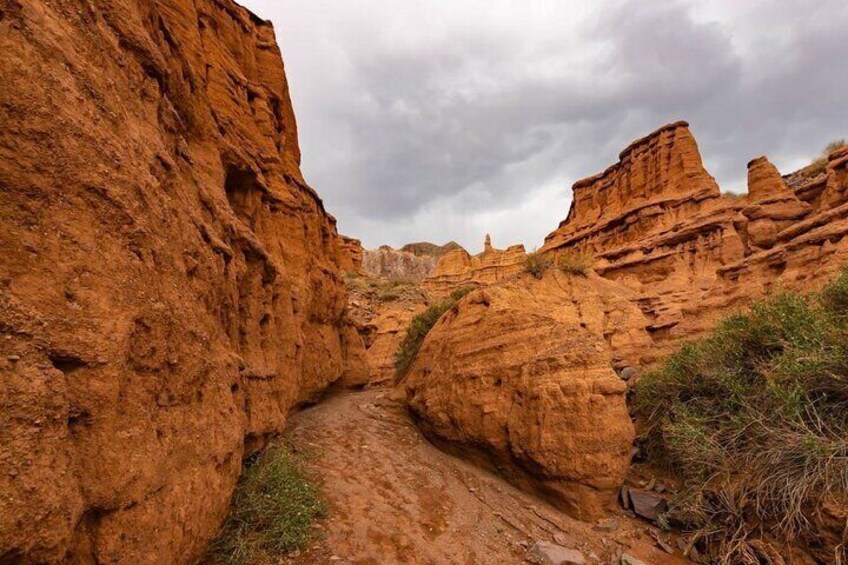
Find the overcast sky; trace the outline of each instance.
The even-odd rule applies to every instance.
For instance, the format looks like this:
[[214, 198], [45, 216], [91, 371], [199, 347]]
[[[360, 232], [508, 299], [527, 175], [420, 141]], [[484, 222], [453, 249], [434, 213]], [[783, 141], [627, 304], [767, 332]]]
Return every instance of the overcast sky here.
[[304, 174], [338, 220], [340, 232], [362, 239], [366, 247], [426, 240], [441, 243], [454, 239], [476, 253], [488, 231], [499, 248], [518, 242], [534, 249], [568, 212], [572, 182], [603, 170], [630, 141], [670, 121], [689, 120], [707, 166], [725, 191], [744, 191], [747, 160], [766, 153], [784, 173], [808, 163], [831, 140], [848, 136], [848, 3], [844, 0], [590, 0], [240, 0], [260, 16], [273, 21], [285, 61], [298, 123]]

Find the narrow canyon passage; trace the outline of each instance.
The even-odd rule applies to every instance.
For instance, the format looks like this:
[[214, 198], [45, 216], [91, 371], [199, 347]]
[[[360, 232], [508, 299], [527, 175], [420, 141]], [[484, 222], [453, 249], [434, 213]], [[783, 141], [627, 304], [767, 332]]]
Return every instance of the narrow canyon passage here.
[[685, 563], [656, 548], [649, 525], [617, 512], [596, 524], [577, 521], [548, 506], [545, 502], [520, 491], [496, 475], [437, 449], [420, 434], [399, 402], [391, 399], [391, 389], [374, 389], [337, 395], [291, 417], [286, 437], [295, 449], [309, 454], [309, 467], [320, 478], [329, 507], [328, 516], [316, 526], [317, 534], [307, 550], [289, 559], [288, 563], [427, 564], [463, 563], [468, 564], [525, 563], [526, 548], [538, 541], [553, 542], [582, 551], [590, 563], [617, 563], [621, 553], [628, 553], [654, 565]]

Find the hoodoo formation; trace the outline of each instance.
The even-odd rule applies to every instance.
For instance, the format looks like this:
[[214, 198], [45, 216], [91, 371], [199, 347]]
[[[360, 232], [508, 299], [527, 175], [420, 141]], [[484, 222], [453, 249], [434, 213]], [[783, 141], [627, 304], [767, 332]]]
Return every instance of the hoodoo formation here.
[[[301, 173], [297, 130], [281, 55], [271, 25], [230, 0], [0, 1], [0, 381], [0, 563], [199, 563], [233, 507], [238, 480], [268, 444], [286, 432], [289, 414], [338, 393], [328, 404], [298, 413], [293, 437], [335, 442], [318, 460], [328, 479], [322, 486], [331, 501], [323, 537], [308, 549], [276, 557], [294, 563], [331, 561], [429, 563], [434, 561], [639, 564], [629, 550], [659, 565], [699, 561], [696, 537], [659, 531], [669, 477], [635, 478], [632, 463], [640, 420], [629, 398], [641, 375], [685, 342], [705, 336], [719, 321], [778, 289], [816, 291], [848, 261], [848, 146], [837, 147], [819, 163], [784, 176], [765, 156], [749, 161], [747, 195], [723, 194], [703, 162], [687, 122], [673, 122], [630, 144], [607, 170], [575, 183], [568, 215], [533, 254], [520, 244], [498, 249], [487, 234], [482, 252], [473, 255], [454, 242], [364, 249], [360, 240], [338, 234], [335, 221]], [[823, 563], [821, 556], [845, 555], [847, 505], [827, 499], [815, 513], [822, 536], [768, 563]], [[444, 547], [440, 535], [485, 531], [469, 548]], [[403, 516], [422, 516], [411, 535], [389, 529]], [[365, 484], [373, 486], [376, 502], [360, 499]], [[757, 524], [764, 539], [778, 530], [771, 524]], [[393, 433], [389, 447], [368, 444]], [[335, 555], [332, 540], [351, 555]]]
[[715, 182], [703, 166], [697, 146], [686, 122], [675, 122], [634, 143], [621, 154], [620, 161], [600, 175], [575, 183], [573, 204], [566, 220], [547, 239], [542, 251], [554, 253], [577, 248], [596, 256], [595, 272], [634, 290], [639, 296], [637, 302], [650, 320], [648, 328], [656, 345], [653, 352], [658, 355], [680, 341], [703, 333], [722, 316], [735, 311], [774, 288], [812, 289], [837, 273], [845, 259], [846, 212], [843, 208], [848, 154], [844, 148], [827, 156], [826, 174], [808, 177], [804, 169], [784, 179], [766, 158], [754, 159], [749, 165], [749, 194], [744, 196], [721, 195]]

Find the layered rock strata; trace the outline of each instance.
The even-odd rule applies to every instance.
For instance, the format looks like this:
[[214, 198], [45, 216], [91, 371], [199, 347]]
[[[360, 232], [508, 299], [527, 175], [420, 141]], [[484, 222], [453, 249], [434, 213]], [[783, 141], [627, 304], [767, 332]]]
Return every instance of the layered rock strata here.
[[424, 310], [429, 305], [429, 299], [417, 283], [406, 280], [396, 280], [363, 276], [347, 279], [350, 294], [349, 307], [349, 317], [355, 325], [363, 341], [370, 371], [369, 384], [394, 382], [394, 358], [413, 317]]
[[472, 256], [463, 248], [454, 249], [443, 254], [435, 267], [428, 277], [422, 281], [422, 287], [434, 296], [443, 296], [463, 287], [489, 285], [506, 279], [523, 271], [526, 252], [523, 245], [513, 245], [504, 250], [494, 248], [491, 243], [491, 239], [487, 234], [482, 253]]
[[527, 274], [472, 292], [441, 318], [428, 335], [403, 385], [410, 407], [424, 430], [433, 438], [468, 454], [479, 455], [517, 482], [542, 491], [571, 514], [582, 519], [597, 517], [612, 503], [629, 464], [633, 430], [625, 400], [625, 385], [612, 368], [611, 359], [617, 355], [622, 364], [637, 364], [651, 341], [644, 329], [647, 322], [627, 289], [597, 276], [574, 276], [553, 268], [539, 281]]
[[843, 263], [844, 232], [848, 150], [837, 150], [828, 157], [824, 174], [814, 172], [812, 167], [784, 178], [766, 158], [754, 159], [749, 165], [749, 194], [743, 196], [723, 195], [703, 165], [694, 139], [685, 122], [672, 123], [633, 143], [620, 155], [620, 161], [601, 174], [574, 184], [574, 200], [566, 220], [547, 238], [542, 252], [555, 254], [574, 249], [596, 255], [596, 272], [636, 290], [639, 304], [650, 320], [648, 329], [656, 343], [655, 358], [665, 354], [675, 344], [708, 330], [719, 318], [746, 305], [772, 288], [810, 289], [828, 278]]
[[342, 235], [339, 242], [339, 256], [337, 262], [341, 270], [346, 273], [360, 273], [363, 271], [364, 251], [360, 240]]
[[368, 380], [360, 337], [345, 319], [346, 296], [338, 263], [341, 251], [335, 223], [300, 173], [297, 133], [282, 62], [272, 27], [229, 0], [88, 2], [31, 0], [6, 2], [0, 11], [0, 124], [0, 362], [0, 562], [189, 563], [197, 559], [223, 519], [245, 455], [261, 447], [268, 436], [282, 430], [289, 409], [335, 383]]
[[439, 258], [447, 252], [463, 248], [459, 244], [454, 241], [451, 241], [443, 245], [438, 245], [428, 242], [418, 242], [406, 244], [399, 251], [408, 252], [420, 257], [429, 256]]
[[374, 277], [400, 280], [421, 281], [432, 272], [438, 260], [437, 256], [426, 254], [418, 255], [408, 251], [397, 250], [385, 245], [375, 250], [368, 250], [364, 251], [363, 271], [368, 275]]

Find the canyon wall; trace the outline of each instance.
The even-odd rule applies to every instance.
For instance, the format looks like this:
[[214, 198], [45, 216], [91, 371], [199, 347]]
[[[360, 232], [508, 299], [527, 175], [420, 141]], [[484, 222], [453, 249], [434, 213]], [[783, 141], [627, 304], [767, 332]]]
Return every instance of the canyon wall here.
[[824, 174], [805, 169], [784, 178], [764, 156], [750, 161], [748, 195], [722, 195], [715, 182], [703, 166], [697, 145], [685, 121], [665, 126], [628, 146], [615, 164], [602, 173], [574, 184], [574, 199], [566, 220], [546, 239], [542, 252], [555, 254], [577, 249], [595, 256], [595, 272], [637, 291], [637, 302], [650, 320], [647, 328], [656, 343], [654, 359], [666, 354], [675, 344], [706, 331], [721, 317], [739, 309], [776, 288], [804, 290], [815, 288], [839, 269], [845, 258], [845, 217], [847, 149], [837, 150], [828, 156]]
[[346, 296], [338, 263], [342, 252], [334, 221], [300, 173], [297, 133], [282, 62], [271, 25], [228, 0], [163, 1], [129, 0], [89, 3], [66, 0], [10, 0], [0, 9], [0, 124], [0, 374], [0, 562], [187, 563], [197, 559], [223, 519], [245, 455], [261, 447], [269, 436], [282, 430], [290, 407], [312, 398], [333, 383], [368, 380], [360, 338], [345, 318]]
[[342, 235], [339, 238], [339, 251], [338, 264], [341, 270], [346, 273], [358, 273], [362, 272], [365, 253], [360, 240]]
[[363, 270], [368, 276], [415, 281], [420, 281], [430, 275], [438, 260], [437, 256], [427, 254], [419, 255], [408, 251], [396, 250], [388, 246], [382, 246], [375, 250], [368, 250], [364, 251]]
[[[487, 240], [483, 254], [473, 257], [460, 250], [445, 254], [422, 286], [436, 296], [466, 285], [480, 286], [440, 319], [428, 335], [403, 385], [410, 408], [425, 432], [446, 447], [480, 459], [527, 488], [539, 490], [573, 515], [582, 518], [596, 517], [610, 504], [629, 464], [632, 429], [625, 402], [626, 380], [639, 373], [633, 369], [658, 361], [681, 342], [703, 334], [721, 318], [743, 308], [762, 295], [782, 289], [811, 290], [824, 282], [848, 260], [848, 246], [844, 237], [848, 228], [848, 147], [830, 153], [822, 172], [813, 167], [783, 177], [764, 156], [748, 164], [749, 194], [724, 195], [704, 167], [694, 138], [685, 122], [675, 122], [630, 145], [607, 171], [574, 184], [574, 199], [567, 218], [548, 238], [539, 252], [551, 261], [534, 277], [524, 270], [526, 254], [520, 246], [499, 252]], [[569, 269], [564, 260], [577, 254], [591, 257], [591, 269]]]

